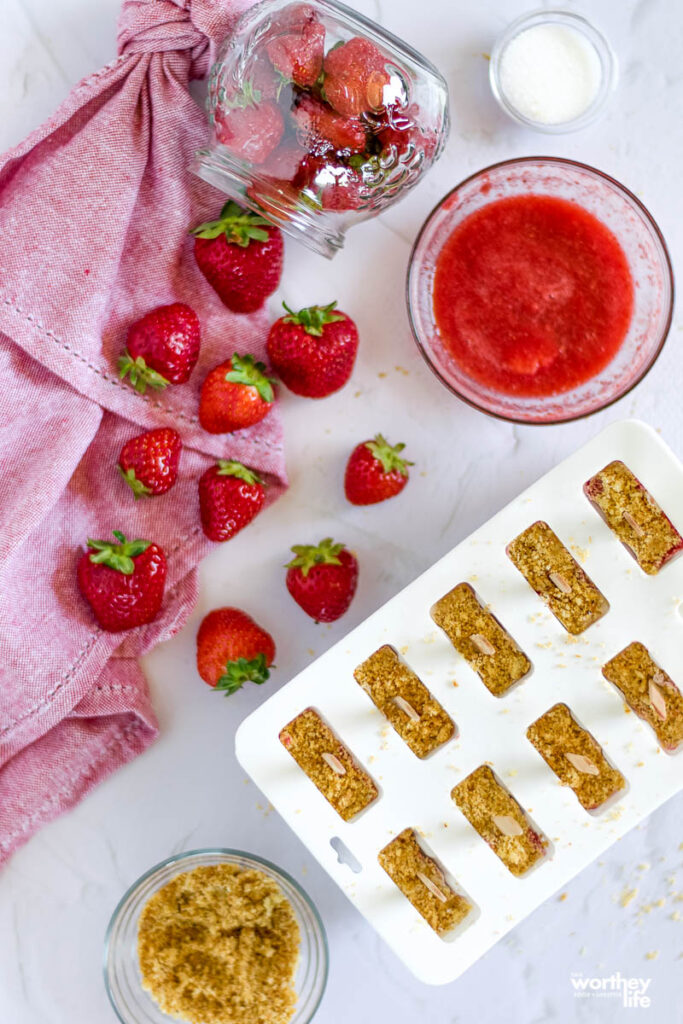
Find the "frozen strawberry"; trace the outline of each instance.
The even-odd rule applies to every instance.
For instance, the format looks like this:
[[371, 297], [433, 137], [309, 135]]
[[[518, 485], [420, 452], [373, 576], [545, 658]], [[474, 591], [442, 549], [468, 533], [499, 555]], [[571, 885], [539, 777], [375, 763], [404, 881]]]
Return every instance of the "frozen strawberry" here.
[[200, 477], [199, 486], [200, 517], [204, 534], [212, 541], [221, 542], [228, 540], [252, 521], [262, 508], [265, 500], [265, 491], [259, 476], [237, 461], [219, 460], [217, 464], [211, 467]]
[[295, 393], [307, 397], [322, 398], [340, 389], [348, 380], [352, 371], [358, 347], [358, 332], [354, 321], [344, 313], [335, 310], [336, 303], [305, 308], [295, 313], [283, 304], [287, 314], [273, 324], [269, 333], [267, 345], [269, 358], [274, 369], [288, 388]]
[[294, 31], [301, 28], [311, 22], [317, 22], [318, 18], [315, 8], [309, 4], [303, 3], [293, 3], [288, 5], [273, 15], [272, 27], [276, 31], [285, 33]]
[[200, 325], [197, 315], [191, 307], [182, 302], [154, 308], [130, 327], [127, 339], [127, 347], [118, 362], [120, 376], [123, 380], [128, 375], [134, 388], [144, 395], [147, 387], [162, 389], [171, 384], [183, 384], [189, 379], [198, 357], [200, 346]]
[[239, 356], [236, 352], [230, 360], [220, 364], [209, 373], [203, 383], [200, 395], [199, 418], [201, 426], [209, 433], [226, 433], [247, 428], [259, 422], [270, 412], [274, 400], [273, 379], [267, 376], [264, 364], [256, 361], [252, 355]]
[[325, 28], [318, 20], [304, 20], [300, 25], [293, 26], [289, 32], [278, 36], [266, 44], [266, 51], [273, 66], [285, 82], [291, 82], [300, 87], [310, 87], [314, 85], [321, 74], [324, 52]]
[[328, 51], [324, 61], [324, 80], [323, 87], [325, 99], [340, 113], [348, 117], [359, 115], [364, 112], [381, 109], [385, 102], [385, 89], [392, 79], [386, 69], [387, 57], [369, 40], [362, 37], [354, 37], [347, 42]]
[[287, 565], [286, 586], [291, 596], [309, 616], [318, 622], [333, 622], [347, 611], [356, 590], [358, 575], [358, 564], [355, 556], [340, 543], [336, 543], [330, 538], [326, 538], [317, 545], [295, 545], [291, 549], [295, 556]]
[[254, 164], [261, 164], [276, 147], [280, 141], [284, 132], [284, 122], [279, 108], [273, 101], [262, 100], [261, 93], [249, 82], [245, 82], [242, 91], [229, 99], [225, 99], [216, 109], [214, 127], [217, 140], [237, 156]]
[[387, 111], [386, 123], [376, 135], [384, 152], [394, 150], [398, 159], [405, 160], [409, 152], [423, 152], [425, 160], [431, 160], [435, 153], [437, 145], [437, 136], [435, 132], [424, 129], [421, 125], [422, 116], [418, 104], [412, 104], [405, 108], [394, 108]]
[[290, 138], [284, 140], [278, 147], [267, 159], [261, 167], [262, 173], [280, 182], [291, 182], [298, 172], [301, 162], [306, 156], [306, 152], [295, 138]]
[[284, 247], [281, 232], [264, 218], [229, 201], [224, 206], [217, 220], [200, 224], [191, 232], [195, 235], [194, 254], [199, 269], [227, 307], [237, 313], [255, 312], [278, 287], [282, 274]]
[[331, 148], [337, 150], [347, 150], [351, 152], [359, 152], [365, 149], [367, 142], [366, 130], [359, 118], [342, 116], [309, 95], [301, 94], [292, 112], [299, 143], [309, 153], [322, 153]]
[[412, 463], [403, 458], [401, 454], [405, 447], [402, 443], [391, 447], [382, 435], [378, 434], [374, 439], [361, 443], [353, 450], [347, 465], [344, 482], [345, 494], [349, 502], [356, 505], [366, 505], [378, 503], [396, 495], [405, 487], [409, 475], [408, 468]]
[[321, 188], [320, 199], [323, 209], [340, 212], [359, 209], [366, 200], [368, 189], [361, 174], [352, 167], [332, 167], [318, 179]]
[[179, 434], [173, 428], [159, 428], [134, 437], [124, 444], [120, 452], [118, 468], [125, 482], [131, 489], [136, 499], [145, 496], [153, 496], [165, 493], [174, 485], [177, 479], [179, 462], [182, 447]]
[[196, 656], [198, 672], [203, 680], [217, 691], [222, 691], [228, 696], [240, 689], [246, 680], [261, 685], [270, 677], [269, 669], [275, 659], [275, 645], [270, 634], [256, 623], [249, 615], [237, 608], [225, 607], [213, 610], [204, 617], [198, 631]]
[[78, 589], [90, 606], [101, 628], [108, 632], [121, 632], [154, 621], [162, 605], [167, 569], [166, 559], [163, 551], [157, 544], [141, 539], [130, 541], [119, 531], [113, 531], [116, 542], [88, 539], [88, 550], [80, 558], [77, 568]]

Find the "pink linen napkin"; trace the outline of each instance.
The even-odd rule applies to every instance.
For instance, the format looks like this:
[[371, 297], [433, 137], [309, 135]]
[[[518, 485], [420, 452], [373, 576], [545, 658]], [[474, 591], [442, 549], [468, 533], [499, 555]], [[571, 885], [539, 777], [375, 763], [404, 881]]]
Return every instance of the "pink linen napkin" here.
[[[239, 459], [264, 474], [271, 502], [286, 485], [280, 423], [274, 411], [258, 426], [227, 436], [209, 436], [198, 426], [198, 388], [208, 369], [237, 350], [263, 357], [267, 325], [264, 312], [247, 317], [230, 314], [195, 267], [188, 227], [217, 214], [222, 198], [186, 171], [194, 151], [205, 142], [206, 119], [186, 90], [190, 79], [206, 75], [216, 45], [230, 30], [240, 5], [232, 0], [125, 0], [119, 26], [119, 57], [78, 85], [49, 121], [0, 160], [0, 646], [0, 864], [42, 824], [72, 806], [102, 778], [149, 746], [158, 730], [137, 657], [181, 628], [197, 596], [196, 564], [209, 547], [199, 525], [197, 479], [216, 456]], [[101, 632], [76, 588], [75, 566], [87, 537], [109, 537], [113, 529], [161, 543], [170, 564], [162, 616], [152, 624], [122, 636]], [[184, 301], [197, 310], [203, 328], [200, 360], [189, 384], [142, 396], [117, 378], [116, 362], [130, 324], [153, 306]], [[177, 485], [165, 496], [136, 502], [115, 469], [121, 444], [142, 430], [170, 424], [181, 432], [184, 448]]]

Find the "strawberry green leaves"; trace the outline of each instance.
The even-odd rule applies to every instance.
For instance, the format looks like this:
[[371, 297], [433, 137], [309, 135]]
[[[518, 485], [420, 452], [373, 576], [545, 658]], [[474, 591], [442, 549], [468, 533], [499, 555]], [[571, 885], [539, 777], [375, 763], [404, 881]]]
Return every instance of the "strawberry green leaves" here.
[[337, 304], [335, 301], [325, 306], [313, 306], [301, 309], [297, 312], [291, 310], [285, 302], [283, 305], [288, 315], [282, 318], [283, 322], [297, 324], [303, 327], [308, 334], [318, 337], [322, 336], [324, 326], [346, 319], [342, 314], [333, 312]]
[[273, 387], [274, 379], [267, 376], [265, 364], [256, 361], [252, 355], [239, 356], [236, 352], [231, 359], [232, 370], [226, 374], [225, 379], [231, 382], [255, 387], [263, 401], [271, 404], [274, 400], [274, 394]]
[[249, 484], [259, 484], [263, 482], [257, 473], [245, 467], [241, 462], [230, 460], [218, 460], [218, 476], [232, 476], [242, 480]]
[[345, 547], [342, 543], [336, 543], [330, 538], [326, 538], [317, 545], [294, 545], [291, 549], [295, 556], [285, 567], [290, 568], [300, 568], [302, 574], [305, 578], [315, 565], [329, 564], [334, 565], [341, 565], [339, 555]]
[[365, 446], [381, 464], [384, 472], [389, 473], [393, 471], [397, 471], [404, 476], [408, 476], [408, 466], [414, 465], [414, 463], [401, 457], [400, 453], [404, 450], [405, 444], [401, 443], [391, 447], [382, 434], [377, 434], [372, 441], [366, 442]]
[[221, 691], [227, 696], [236, 692], [248, 681], [260, 685], [266, 682], [270, 675], [265, 655], [261, 653], [251, 660], [241, 657], [234, 661], [230, 662], [226, 665], [224, 674], [220, 677], [215, 685], [215, 690]]
[[147, 550], [152, 542], [141, 539], [128, 541], [123, 533], [119, 531], [113, 531], [114, 536], [119, 543], [115, 544], [109, 541], [88, 539], [87, 546], [95, 552], [90, 555], [90, 561], [94, 564], [101, 564], [125, 575], [132, 575], [135, 570], [134, 558]]
[[267, 228], [271, 225], [265, 218], [251, 211], [242, 208], [232, 200], [225, 204], [221, 211], [220, 217], [216, 220], [203, 223], [194, 228], [191, 233], [196, 237], [207, 239], [215, 239], [224, 233], [228, 242], [246, 248], [252, 240], [259, 241], [269, 241]]
[[134, 359], [126, 349], [119, 358], [118, 363], [120, 380], [129, 375], [131, 385], [141, 394], [145, 394], [148, 386], [159, 391], [168, 386], [169, 382], [165, 377], [147, 365], [145, 360], [141, 355]]

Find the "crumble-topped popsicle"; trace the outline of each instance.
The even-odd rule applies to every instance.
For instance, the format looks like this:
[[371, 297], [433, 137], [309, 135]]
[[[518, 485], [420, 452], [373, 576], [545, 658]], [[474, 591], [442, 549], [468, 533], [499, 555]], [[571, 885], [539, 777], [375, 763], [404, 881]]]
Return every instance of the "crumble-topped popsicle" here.
[[507, 555], [548, 608], [569, 633], [575, 635], [581, 633], [609, 611], [609, 602], [574, 558], [547, 523], [538, 520], [515, 538], [506, 548]]
[[513, 685], [527, 675], [531, 669], [531, 662], [490, 610], [481, 604], [473, 588], [468, 583], [460, 583], [435, 603], [430, 612], [432, 619], [444, 632], [455, 648], [478, 674], [489, 691], [495, 696], [501, 696]]
[[394, 648], [389, 645], [383, 645], [353, 671], [355, 679], [417, 757], [424, 758], [446, 742], [454, 735], [455, 729], [453, 721], [412, 669], [401, 660]]
[[351, 753], [313, 708], [308, 708], [287, 724], [279, 733], [280, 741], [300, 767], [342, 818], [347, 821], [356, 816], [378, 797], [378, 790], [372, 778], [356, 761]]
[[669, 560], [683, 550], [683, 538], [652, 496], [627, 466], [621, 460], [615, 460], [607, 465], [584, 484], [584, 492], [601, 517], [636, 560], [646, 574], [656, 575]]
[[595, 810], [625, 786], [625, 780], [621, 773], [609, 763], [600, 746], [591, 734], [580, 726], [565, 703], [557, 703], [530, 725], [526, 733], [527, 737], [561, 782], [572, 789], [582, 806], [587, 810]]
[[513, 875], [522, 876], [544, 856], [549, 841], [533, 828], [524, 810], [488, 765], [481, 765], [452, 789], [451, 797], [473, 827], [497, 855]]
[[650, 725], [662, 747], [669, 752], [675, 751], [683, 742], [683, 695], [665, 671], [658, 666], [645, 646], [638, 642], [633, 642], [604, 665], [602, 672], [604, 677], [615, 685], [636, 715]]
[[448, 883], [439, 864], [422, 850], [414, 829], [408, 827], [379, 852], [378, 861], [397, 887], [437, 934], [444, 935], [451, 931], [465, 919], [472, 909], [472, 905], [465, 897], [454, 891]]

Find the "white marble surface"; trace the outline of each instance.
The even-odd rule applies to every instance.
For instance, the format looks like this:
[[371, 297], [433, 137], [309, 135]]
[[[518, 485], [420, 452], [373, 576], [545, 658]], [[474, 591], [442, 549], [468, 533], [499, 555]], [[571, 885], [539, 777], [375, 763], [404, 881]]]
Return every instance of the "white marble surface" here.
[[[76, 810], [40, 832], [0, 875], [0, 1021], [4, 1024], [108, 1024], [113, 1021], [101, 980], [102, 939], [110, 912], [125, 888], [146, 868], [175, 851], [209, 844], [245, 848], [277, 861], [302, 881], [321, 910], [330, 940], [332, 973], [317, 1020], [322, 1024], [435, 1021], [441, 1024], [534, 1024], [546, 1021], [619, 1022], [640, 1014], [658, 1024], [681, 1022], [681, 918], [683, 796], [673, 800], [567, 887], [566, 897], [545, 904], [452, 986], [432, 990], [413, 980], [244, 777], [233, 756], [233, 729], [265, 694], [254, 686], [224, 703], [201, 683], [193, 665], [195, 629], [204, 611], [222, 602], [243, 605], [270, 626], [278, 641], [278, 668], [269, 687], [282, 683], [570, 450], [615, 418], [636, 415], [653, 424], [683, 454], [683, 411], [679, 400], [681, 317], [676, 318], [667, 347], [649, 378], [619, 405], [585, 422], [552, 428], [518, 428], [488, 419], [452, 399], [425, 368], [410, 338], [403, 302], [403, 282], [411, 240], [435, 200], [467, 174], [503, 157], [544, 152], [586, 160], [621, 179], [647, 203], [665, 232], [677, 270], [683, 265], [683, 198], [680, 188], [683, 12], [678, 0], [595, 0], [571, 6], [588, 11], [610, 36], [622, 66], [619, 87], [605, 119], [576, 137], [542, 137], [518, 128], [497, 111], [488, 89], [485, 54], [506, 22], [527, 9], [520, 0], [428, 0], [420, 5], [404, 0], [354, 0], [356, 6], [420, 48], [444, 70], [452, 92], [454, 126], [446, 154], [425, 183], [391, 214], [353, 231], [348, 247], [331, 265], [290, 244], [282, 296], [299, 305], [336, 298], [359, 322], [363, 346], [353, 380], [344, 393], [317, 404], [283, 395], [291, 490], [246, 532], [210, 556], [202, 566], [201, 602], [182, 634], [147, 658], [145, 666], [162, 726], [162, 738], [149, 752], [105, 783]], [[78, 79], [113, 55], [118, 0], [2, 0], [0, 41], [0, 148], [7, 147], [44, 118]], [[290, 545], [331, 534], [360, 552], [360, 590], [348, 616], [332, 627], [316, 626], [301, 614], [285, 591], [281, 567]], [[351, 509], [342, 499], [341, 474], [350, 447], [379, 429], [406, 441], [417, 467], [402, 498], [371, 510]], [[650, 1009], [623, 1009], [616, 999], [574, 999], [570, 973], [601, 977], [614, 973], [650, 979]], [[619, 904], [625, 886], [639, 891], [627, 908]]]

